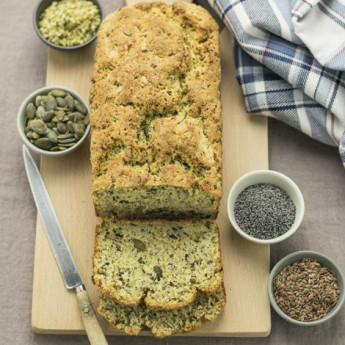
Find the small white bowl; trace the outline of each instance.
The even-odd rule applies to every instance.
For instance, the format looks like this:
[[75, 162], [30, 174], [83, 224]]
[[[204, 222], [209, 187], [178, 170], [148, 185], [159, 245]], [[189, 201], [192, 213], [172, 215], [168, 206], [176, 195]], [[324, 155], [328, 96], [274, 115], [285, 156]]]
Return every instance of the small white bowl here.
[[39, 148], [34, 145], [29, 141], [24, 132], [26, 117], [26, 108], [28, 103], [32, 102], [34, 103], [36, 96], [40, 95], [44, 95], [48, 94], [51, 90], [56, 89], [65, 91], [69, 93], [76, 99], [86, 107], [89, 113], [90, 112], [88, 104], [85, 101], [78, 93], [70, 89], [64, 87], [56, 86], [51, 86], [49, 87], [44, 87], [37, 90], [30, 94], [23, 102], [19, 109], [17, 117], [17, 128], [20, 135], [25, 145], [31, 150], [39, 154], [52, 157], [59, 157], [67, 155], [75, 151], [84, 142], [90, 131], [90, 123], [86, 128], [84, 134], [75, 145], [63, 151], [55, 151], [57, 152], [47, 151]]
[[[235, 230], [243, 237], [252, 242], [260, 244], [272, 244], [280, 242], [291, 236], [299, 227], [303, 219], [305, 207], [304, 206], [304, 200], [301, 192], [297, 185], [289, 178], [287, 176], [275, 171], [269, 170], [257, 170], [244, 175], [235, 182], [229, 193], [227, 205], [227, 210], [230, 221]], [[284, 190], [292, 199], [296, 207], [296, 215], [295, 220], [291, 228], [282, 235], [275, 238], [265, 240], [256, 238], [247, 234], [247, 233], [242, 230], [236, 221], [234, 213], [234, 205], [237, 198], [242, 191], [251, 185], [257, 184], [260, 183], [269, 183], [277, 186]]]
[[[302, 326], [315, 326], [323, 323], [329, 320], [335, 316], [341, 309], [344, 303], [345, 299], [345, 279], [343, 274], [341, 270], [337, 264], [330, 258], [320, 253], [312, 251], [306, 250], [295, 252], [290, 254], [281, 259], [273, 268], [270, 273], [268, 283], [268, 294], [270, 302], [273, 308], [278, 314], [280, 316], [287, 321], [295, 325]], [[290, 265], [306, 257], [310, 258], [315, 259], [323, 265], [329, 268], [336, 274], [338, 285], [340, 291], [337, 304], [334, 307], [329, 313], [322, 318], [314, 321], [304, 322], [292, 318], [288, 315], [280, 308], [275, 299], [274, 294], [274, 286], [273, 288], [274, 278], [288, 265]]]

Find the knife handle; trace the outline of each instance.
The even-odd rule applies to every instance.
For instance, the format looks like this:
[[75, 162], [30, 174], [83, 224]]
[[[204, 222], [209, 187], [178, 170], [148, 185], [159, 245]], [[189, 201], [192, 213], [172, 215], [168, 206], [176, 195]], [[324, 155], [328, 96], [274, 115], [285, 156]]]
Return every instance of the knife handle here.
[[78, 303], [82, 318], [88, 338], [91, 345], [109, 345], [105, 337], [93, 308], [87, 292], [83, 286], [78, 286], [76, 289]]

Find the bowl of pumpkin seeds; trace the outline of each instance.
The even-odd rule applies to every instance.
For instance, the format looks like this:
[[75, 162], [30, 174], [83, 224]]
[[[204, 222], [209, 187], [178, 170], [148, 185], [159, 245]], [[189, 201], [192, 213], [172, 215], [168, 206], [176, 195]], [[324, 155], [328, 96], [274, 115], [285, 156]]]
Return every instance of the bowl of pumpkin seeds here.
[[89, 115], [89, 109], [88, 105], [79, 94], [70, 89], [56, 86], [40, 88], [27, 97], [22, 104], [18, 112], [17, 121], [17, 128], [22, 139], [28, 148], [37, 153], [48, 156], [64, 156], [76, 150], [81, 145], [88, 135], [90, 130]]

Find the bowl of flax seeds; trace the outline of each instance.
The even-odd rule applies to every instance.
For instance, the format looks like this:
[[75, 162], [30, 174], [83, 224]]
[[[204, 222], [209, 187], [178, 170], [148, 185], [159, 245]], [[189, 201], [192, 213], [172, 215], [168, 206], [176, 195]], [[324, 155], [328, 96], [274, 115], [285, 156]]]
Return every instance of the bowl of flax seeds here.
[[340, 269], [333, 260], [322, 254], [311, 251], [299, 251], [286, 256], [275, 265], [270, 274], [268, 284], [268, 292], [270, 301], [273, 308], [281, 317], [292, 324], [304, 326], [316, 326], [329, 320], [337, 314], [341, 308], [345, 299], [344, 286], [344, 276]]

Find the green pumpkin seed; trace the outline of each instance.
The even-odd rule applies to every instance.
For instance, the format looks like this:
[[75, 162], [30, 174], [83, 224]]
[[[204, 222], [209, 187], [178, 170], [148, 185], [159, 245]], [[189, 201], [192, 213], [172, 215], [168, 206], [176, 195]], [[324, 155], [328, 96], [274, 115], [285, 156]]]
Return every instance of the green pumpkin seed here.
[[30, 127], [27, 125], [28, 126], [24, 128], [24, 133], [26, 134], [31, 131]]
[[33, 133], [35, 132], [32, 131], [30, 131], [26, 133], [26, 136], [30, 139], [34, 138], [33, 137]]
[[54, 110], [50, 110], [46, 112], [45, 113], [42, 118], [44, 120], [42, 121], [48, 122], [52, 121], [53, 117], [54, 119], [55, 114]]
[[89, 118], [89, 114], [88, 113], [85, 117], [83, 122], [86, 127], [90, 122]]
[[59, 151], [59, 146], [54, 146], [50, 148], [50, 151], [56, 152], [54, 151]]
[[66, 107], [68, 106], [62, 107], [57, 106], [56, 110], [61, 110], [67, 112], [70, 110]]
[[42, 138], [38, 139], [34, 141], [34, 145], [42, 149], [48, 150], [49, 149], [53, 146], [53, 143], [47, 138]]
[[55, 112], [57, 119], [59, 122], [63, 121], [63, 120], [65, 116], [65, 112], [61, 110]]
[[68, 128], [66, 124], [64, 123], [59, 122], [57, 125], [57, 130], [58, 128], [59, 132], [64, 133], [68, 132]]
[[48, 131], [47, 138], [53, 143], [57, 143], [58, 141], [58, 137], [56, 133], [52, 130], [48, 129]]
[[68, 121], [67, 124], [68, 128], [70, 132], [74, 132], [74, 128], [73, 127], [74, 123], [72, 121]]
[[75, 143], [71, 143], [61, 144], [59, 142], [59, 147], [71, 147], [75, 145]]
[[74, 133], [80, 137], [82, 137], [84, 135], [85, 131], [85, 125], [82, 123], [74, 123], [73, 126]]
[[32, 138], [36, 140], [40, 138], [42, 137], [38, 134], [39, 133], [33, 132], [33, 133]]
[[74, 110], [74, 100], [72, 96], [68, 95], [64, 98], [64, 99], [68, 108], [72, 111]]
[[59, 122], [57, 116], [54, 116], [52, 119], [53, 124], [54, 123], [58, 123]]
[[133, 241], [134, 247], [139, 251], [144, 251], [146, 250], [146, 246], [143, 242], [139, 240], [134, 238]]
[[51, 122], [47, 122], [49, 123], [46, 123], [47, 127], [50, 129], [52, 129], [53, 125]]
[[56, 138], [61, 139], [65, 139], [74, 138], [74, 134], [70, 133], [66, 133], [68, 134], [62, 134], [58, 135], [58, 137]]
[[75, 142], [75, 138], [69, 138], [67, 139], [58, 139], [59, 144], [66, 144], [73, 143]]
[[52, 129], [58, 136], [60, 133], [57, 128], [58, 127], [53, 127]]
[[70, 113], [68, 114], [69, 120], [70, 121], [74, 121], [75, 114], [74, 113]]
[[84, 120], [84, 115], [80, 114], [82, 113], [77, 112], [73, 112], [69, 114], [68, 115], [70, 120], [73, 121], [78, 122], [76, 121], [75, 120], [76, 117], [81, 118], [81, 116]]
[[51, 95], [48, 95], [47, 97], [46, 106], [47, 107], [45, 107], [47, 111], [56, 109], [57, 105], [56, 99]]
[[48, 129], [45, 123], [41, 120], [35, 119], [36, 120], [32, 120], [30, 124], [30, 128], [34, 131], [41, 135], [45, 135], [47, 133], [47, 129]]
[[163, 276], [163, 273], [161, 267], [156, 265], [153, 269], [157, 276], [158, 280]]
[[60, 151], [66, 150], [68, 148], [63, 146], [58, 146]]
[[75, 115], [74, 120], [75, 123], [83, 123], [83, 122], [85, 118], [85, 116], [80, 114], [79, 115]]
[[68, 116], [64, 116], [63, 120], [61, 121], [66, 122], [70, 121], [69, 120], [69, 117]]
[[39, 105], [43, 106], [45, 109], [48, 99], [46, 95], [41, 95]]
[[144, 133], [146, 137], [149, 137], [150, 133], [150, 126], [148, 125], [146, 126], [145, 126], [143, 130], [144, 130]]
[[35, 100], [35, 103], [36, 107], [40, 106], [41, 104], [42, 96], [40, 95], [38, 95]]
[[55, 97], [64, 97], [66, 96], [66, 92], [62, 90], [56, 89], [55, 89], [51, 91], [50, 94]]
[[29, 119], [34, 119], [35, 117], [36, 112], [36, 108], [33, 103], [29, 103], [26, 108], [26, 114]]
[[79, 103], [76, 102], [75, 105], [75, 109], [79, 112], [85, 115], [86, 115], [88, 111], [86, 107], [81, 103], [77, 102]]
[[43, 106], [39, 106], [37, 109], [36, 114], [36, 116], [42, 119], [44, 117], [45, 113], [45, 108]]
[[66, 107], [66, 103], [65, 99], [61, 98], [63, 97], [58, 97], [56, 98], [57, 106], [60, 107], [64, 108]]
[[200, 233], [191, 233], [190, 237], [193, 241], [198, 242], [199, 240], [202, 236], [202, 234]]

